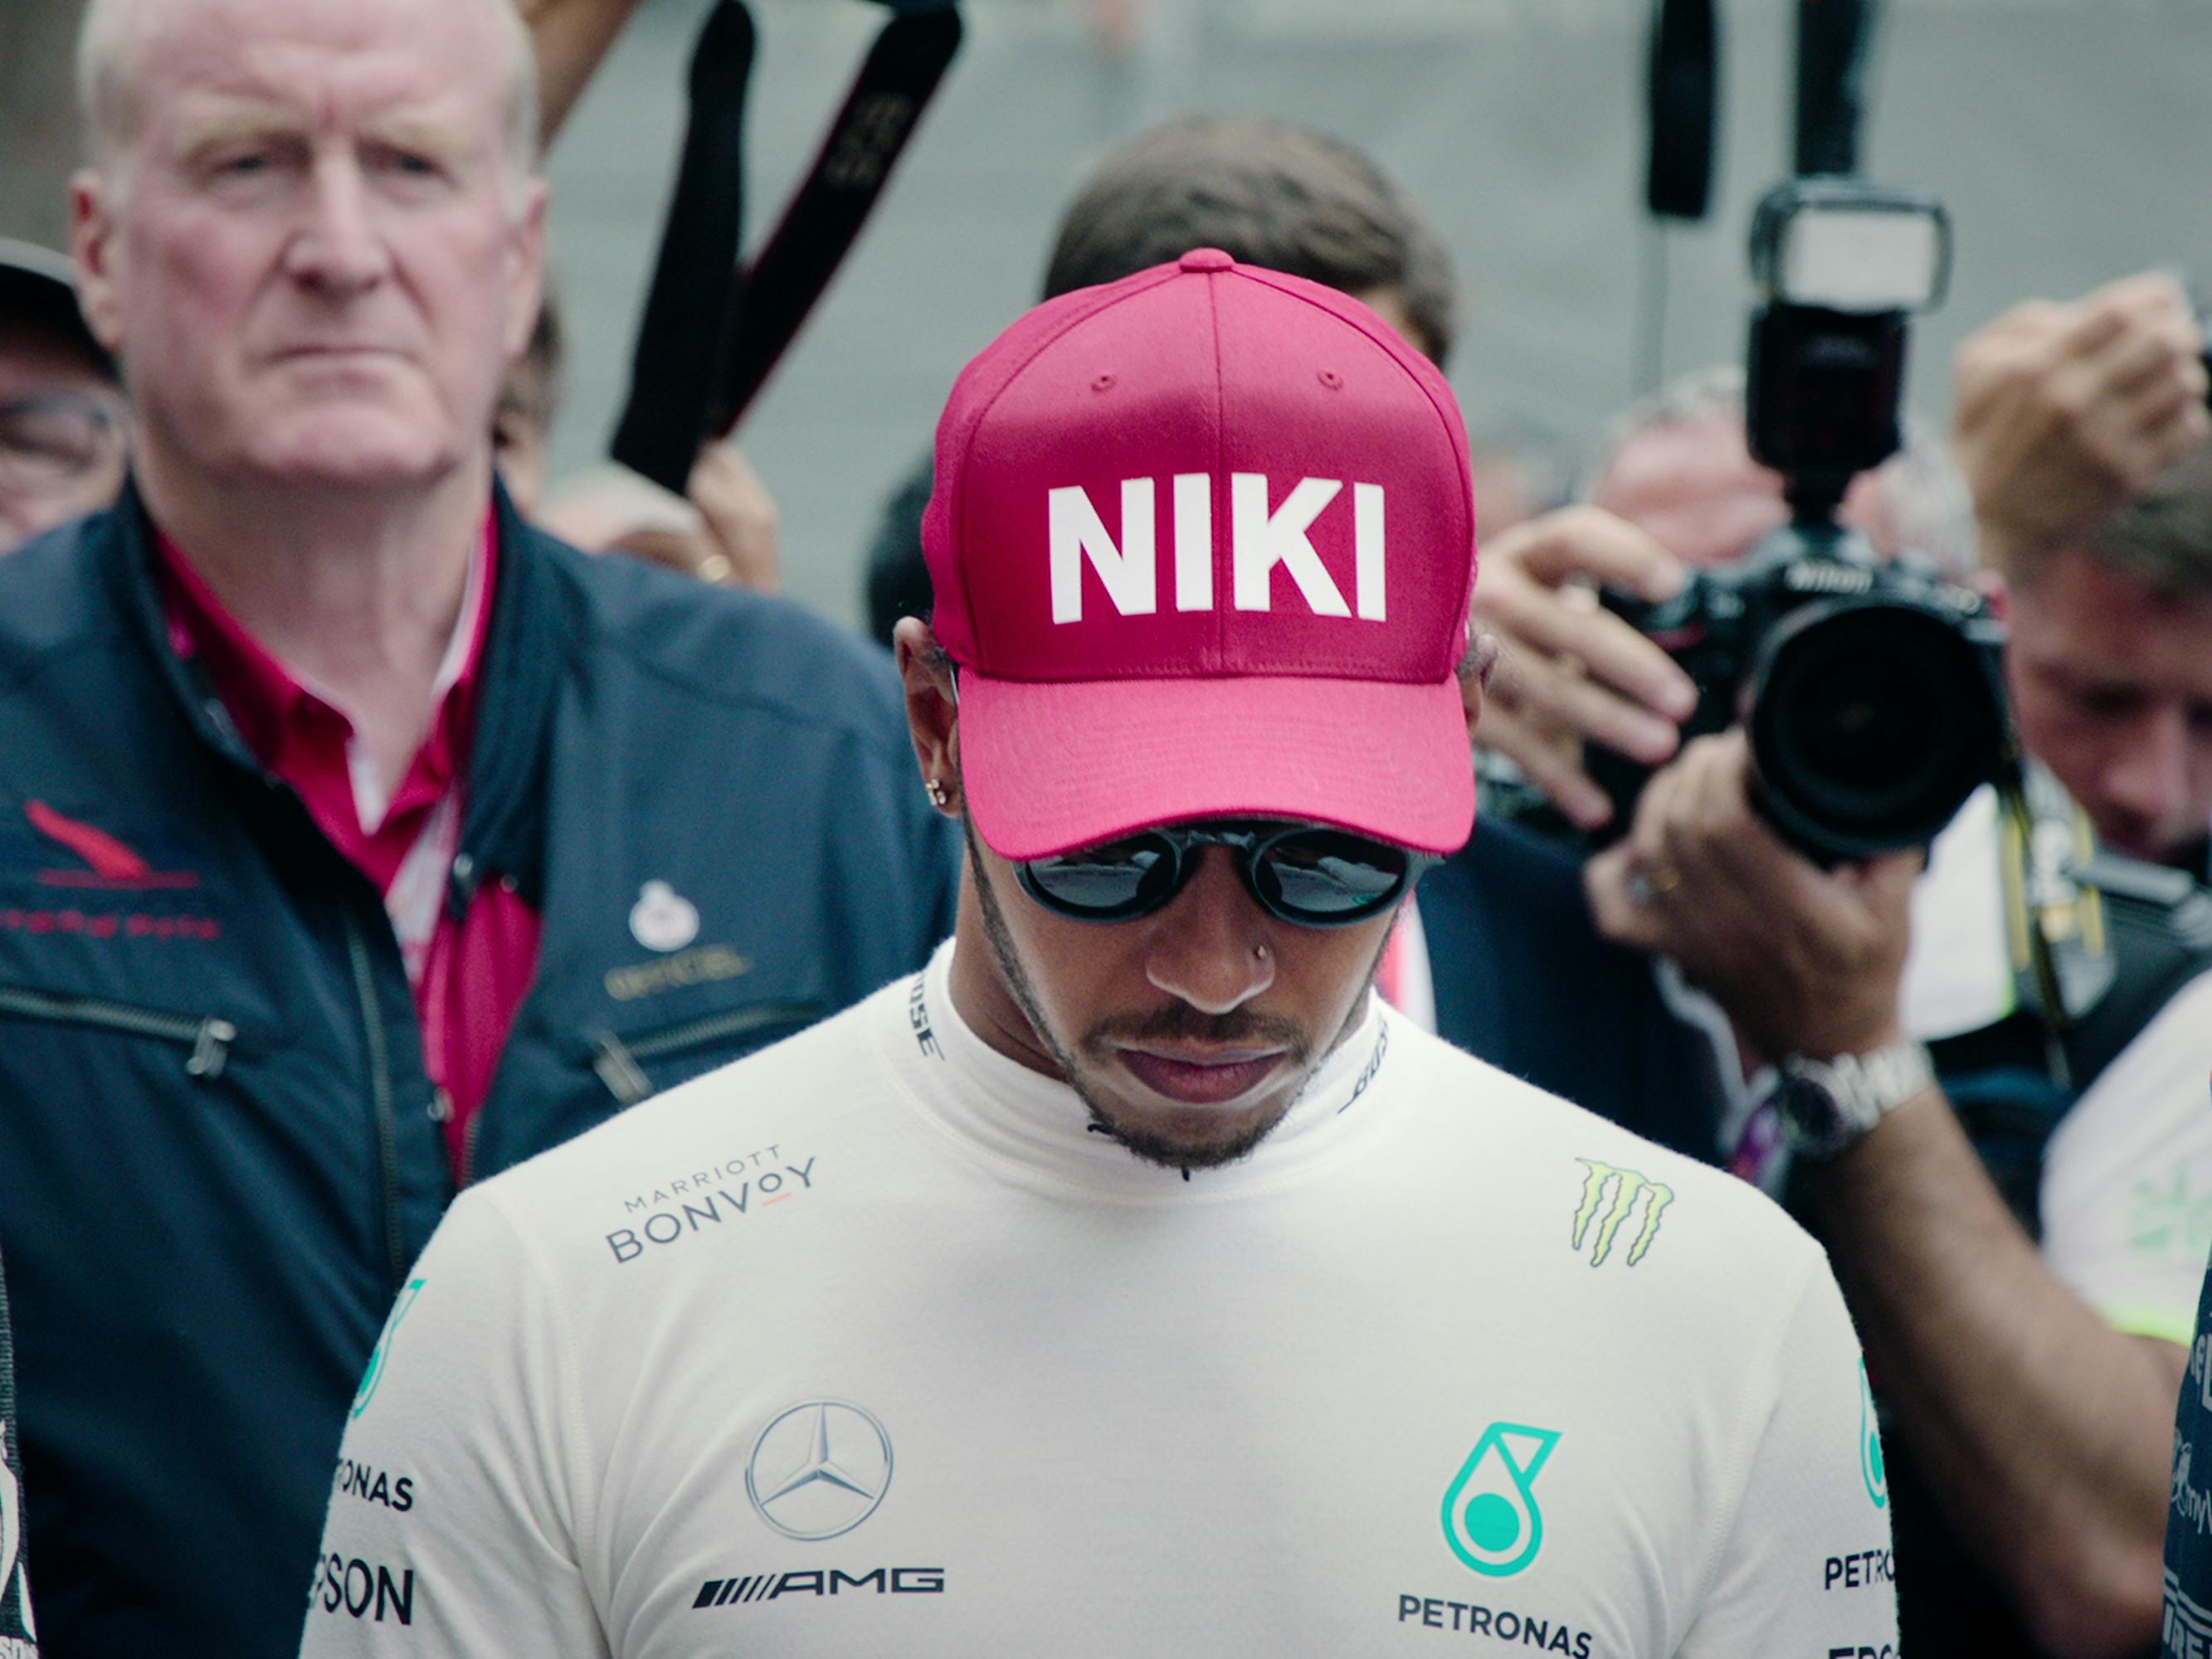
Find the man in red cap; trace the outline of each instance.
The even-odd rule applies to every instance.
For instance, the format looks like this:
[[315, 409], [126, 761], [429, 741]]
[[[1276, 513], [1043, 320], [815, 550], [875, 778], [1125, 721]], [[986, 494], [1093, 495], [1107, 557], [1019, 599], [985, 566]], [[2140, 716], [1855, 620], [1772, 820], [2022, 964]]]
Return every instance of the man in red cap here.
[[1395, 912], [1426, 865], [1467, 838], [1474, 811], [1460, 685], [1474, 561], [1466, 437], [1446, 383], [1370, 311], [1334, 291], [1204, 251], [1032, 311], [969, 366], [941, 422], [926, 533], [938, 634], [908, 618], [897, 636], [922, 787], [969, 836], [956, 936], [913, 981], [464, 1194], [410, 1279], [354, 1407], [313, 1594], [305, 1654], [1322, 1654], [1527, 1650], [1576, 1656], [1893, 1651], [1886, 1479], [1855, 1338], [1821, 1253], [1761, 1195], [1459, 1054], [1382, 1006], [1370, 981]]

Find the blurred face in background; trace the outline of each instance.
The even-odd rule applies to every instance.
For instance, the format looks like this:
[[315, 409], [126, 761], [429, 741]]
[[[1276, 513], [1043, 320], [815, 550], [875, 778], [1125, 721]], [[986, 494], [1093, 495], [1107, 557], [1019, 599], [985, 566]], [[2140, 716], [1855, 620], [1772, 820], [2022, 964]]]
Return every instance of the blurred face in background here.
[[112, 378], [86, 359], [82, 347], [58, 338], [41, 321], [0, 314], [0, 555], [59, 525], [113, 503], [127, 467], [126, 413], [122, 394]]
[[2212, 823], [2212, 596], [2172, 598], [2078, 552], [2062, 552], [2006, 595], [2007, 674], [2023, 745], [2053, 772], [2093, 820], [2101, 840], [2115, 851], [2152, 860], [2199, 860]]
[[468, 465], [489, 472], [489, 434], [499, 383], [536, 314], [544, 192], [509, 149], [515, 53], [485, 0], [139, 0], [116, 48], [134, 94], [132, 130], [76, 187], [76, 245], [88, 321], [126, 366], [139, 411], [148, 476], [183, 469], [196, 476], [380, 486], [425, 483]]
[[[1752, 458], [1741, 418], [1714, 416], [1641, 429], [1627, 437], [1607, 459], [1591, 493], [1591, 503], [1640, 526], [1684, 563], [1701, 567], [1727, 562], [1742, 556], [1763, 536], [1789, 522], [1781, 476]], [[1843, 522], [1861, 531], [1881, 550], [1890, 544], [1877, 514], [1879, 492], [1871, 472], [1855, 478], [1838, 514]]]

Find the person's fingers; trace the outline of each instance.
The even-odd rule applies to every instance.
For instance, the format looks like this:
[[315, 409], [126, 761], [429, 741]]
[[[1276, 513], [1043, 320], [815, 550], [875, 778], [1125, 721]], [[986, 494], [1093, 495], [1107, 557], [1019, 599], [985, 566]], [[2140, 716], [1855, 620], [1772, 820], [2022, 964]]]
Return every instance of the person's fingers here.
[[1671, 720], [1655, 715], [1586, 678], [1556, 674], [1544, 683], [1542, 700], [1530, 703], [1541, 715], [1588, 741], [1598, 743], [1644, 765], [1656, 766], [1669, 759], [1680, 746], [1680, 728]]
[[1659, 950], [1664, 942], [1665, 930], [1653, 907], [1635, 890], [1636, 867], [1633, 852], [1626, 842], [1602, 851], [1585, 862], [1583, 868], [1584, 892], [1594, 925], [1601, 935], [1625, 946], [1646, 951]]
[[1569, 659], [1579, 663], [1589, 677], [1655, 714], [1674, 722], [1686, 718], [1696, 706], [1697, 690], [1686, 672], [1659, 646], [1616, 614], [1599, 608], [1570, 604], [1562, 593], [1516, 594], [1510, 615], [1501, 612], [1496, 619], [1501, 627], [1510, 628], [1524, 653]]
[[1573, 750], [1539, 731], [1533, 724], [1493, 700], [1486, 710], [1477, 735], [1485, 747], [1512, 761], [1529, 783], [1577, 827], [1587, 830], [1600, 829], [1611, 821], [1613, 813], [1609, 799], [1577, 764]]
[[628, 529], [607, 542], [604, 550], [635, 556], [661, 566], [680, 574], [713, 581], [726, 574], [726, 561], [719, 573], [711, 568], [711, 561], [718, 556], [711, 541], [702, 533], [653, 526], [642, 526]]
[[1502, 643], [1495, 635], [1486, 632], [1477, 632], [1472, 641], [1468, 651], [1468, 669], [1478, 684], [1486, 688], [1493, 678], [1503, 653]]
[[2110, 282], [2062, 309], [2066, 319], [2051, 342], [2057, 357], [2089, 360], [2106, 351], [2114, 343], [2167, 319], [2185, 319], [2190, 311], [2186, 296], [2172, 277], [2158, 272], [2140, 272]]
[[1674, 854], [1671, 843], [1676, 836], [1679, 799], [1685, 775], [1686, 756], [1657, 770], [1647, 780], [1638, 798], [1626, 840], [1636, 868], [1671, 868]]
[[[1497, 562], [1510, 562], [1547, 586], [1555, 587], [1577, 577], [1633, 592], [1649, 600], [1663, 599], [1679, 592], [1687, 574], [1683, 565], [1645, 531], [1599, 508], [1580, 506], [1559, 509], [1515, 526], [1483, 554], [1485, 573]], [[1475, 599], [1479, 609], [1484, 598], [1479, 576]]]
[[712, 441], [702, 447], [687, 484], [687, 496], [700, 513], [722, 562], [726, 580], [757, 591], [775, 592], [780, 581], [780, 520], [774, 501], [742, 453], [732, 445]]
[[1572, 658], [1551, 657], [1522, 648], [1508, 650], [1502, 659], [1497, 693], [1508, 707], [1528, 714], [1540, 723], [1563, 729], [1581, 738], [1600, 743], [1644, 764], [1656, 765], [1666, 760], [1679, 745], [1679, 730], [1672, 720], [1643, 708], [1586, 678]]
[[1869, 912], [1886, 922], [1901, 925], [1908, 911], [1911, 890], [1925, 869], [1926, 859], [1921, 848], [1909, 848], [1850, 864], [1840, 865], [1832, 873], [1833, 879], [1865, 905]]
[[1723, 880], [1729, 843], [1745, 813], [1739, 810], [1743, 787], [1731, 766], [1732, 743], [1739, 734], [1732, 732], [1699, 738], [1688, 745], [1671, 768], [1661, 809], [1659, 856], [1683, 875], [1685, 886], [1692, 886], [1701, 903], [1726, 902], [1731, 896]]
[[2103, 384], [2114, 395], [2127, 396], [2169, 386], [2186, 386], [2201, 353], [2203, 338], [2185, 313], [2175, 317], [2147, 321], [2118, 335], [2093, 361]]

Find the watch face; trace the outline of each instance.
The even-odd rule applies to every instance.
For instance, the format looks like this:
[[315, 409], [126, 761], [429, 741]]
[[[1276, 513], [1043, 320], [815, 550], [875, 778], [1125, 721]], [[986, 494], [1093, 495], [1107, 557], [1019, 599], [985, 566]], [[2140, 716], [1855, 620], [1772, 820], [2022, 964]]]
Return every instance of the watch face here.
[[1839, 1150], [1853, 1138], [1837, 1098], [1824, 1085], [1802, 1074], [1788, 1074], [1783, 1079], [1776, 1107], [1790, 1144], [1799, 1152], [1816, 1158], [1828, 1156]]

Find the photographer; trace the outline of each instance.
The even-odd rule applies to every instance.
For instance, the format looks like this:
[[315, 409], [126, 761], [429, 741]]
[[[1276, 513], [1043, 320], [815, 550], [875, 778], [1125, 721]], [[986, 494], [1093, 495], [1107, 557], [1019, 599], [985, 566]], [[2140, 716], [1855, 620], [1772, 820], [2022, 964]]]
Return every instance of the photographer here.
[[2202, 546], [2212, 535], [2206, 516], [2203, 460], [2176, 469], [2208, 436], [2203, 335], [2182, 291], [2170, 277], [2152, 272], [2112, 283], [2070, 306], [2033, 302], [2012, 309], [1962, 345], [1956, 362], [1955, 448], [1974, 492], [1984, 563], [2008, 590], [2008, 680], [2026, 746], [2059, 775], [2108, 848], [2212, 878], [2206, 843], [2212, 819], [2212, 630]]
[[[1671, 659], [1637, 629], [1597, 606], [1590, 582], [1620, 588], [1655, 602], [1678, 593], [1686, 570], [1732, 562], [1789, 517], [1778, 475], [1751, 457], [1744, 430], [1745, 380], [1741, 366], [1717, 365], [1691, 372], [1624, 411], [1611, 425], [1583, 489], [1588, 505], [1543, 515], [1485, 543], [1486, 575], [1473, 607], [1477, 622], [1499, 638], [1505, 652], [1478, 743], [1510, 763], [1575, 828], [1594, 832], [1611, 822], [1613, 803], [1582, 767], [1583, 744], [1593, 742], [1656, 766], [1677, 750], [1679, 724], [1694, 707], [1694, 687]], [[1908, 421], [1900, 452], [1852, 483], [1839, 513], [1885, 558], [1911, 548], [1954, 580], [1965, 580], [1975, 564], [1972, 503], [1944, 447]]]
[[[2205, 713], [2212, 696], [2212, 483], [2197, 340], [2171, 283], [2141, 278], [2069, 307], [2023, 307], [1961, 349], [1959, 437], [2012, 637], [2004, 660], [2031, 771], [2025, 811], [2002, 813], [1984, 792], [1939, 843], [1929, 881], [1911, 849], [1823, 869], [1789, 848], [1753, 806], [1750, 745], [1741, 730], [1696, 741], [1644, 787], [1627, 836], [1586, 868], [1593, 913], [1607, 938], [1666, 957], [1724, 1010], [1751, 1066], [1777, 1065], [1785, 1107], [1807, 1078], [1850, 1096], [1854, 1120], [1795, 1170], [1804, 1210], [1830, 1244], [1890, 1420], [1901, 1619], [1909, 1650], [2126, 1653], [2156, 1641], [2170, 1426], [2205, 1244], [2191, 1202], [2212, 1180], [2202, 1034], [2212, 1020], [2212, 963], [2178, 923], [2192, 898], [2156, 867], [2092, 860], [2091, 822], [2108, 848], [2179, 860], [2199, 875], [2212, 793]], [[1914, 1039], [1937, 1036], [1935, 1074]]]

